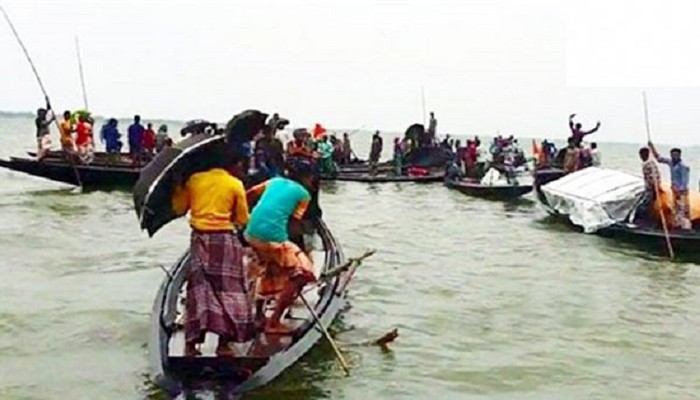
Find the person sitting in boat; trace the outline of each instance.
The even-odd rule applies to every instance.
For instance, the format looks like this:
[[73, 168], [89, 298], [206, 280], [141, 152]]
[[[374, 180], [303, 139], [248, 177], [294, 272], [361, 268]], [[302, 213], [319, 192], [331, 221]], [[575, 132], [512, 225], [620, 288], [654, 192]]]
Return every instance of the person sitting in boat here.
[[650, 156], [650, 151], [648, 147], [642, 147], [639, 151], [639, 156], [642, 162], [642, 171], [645, 184], [645, 190], [635, 211], [635, 222], [650, 223], [653, 219], [654, 211], [654, 207], [656, 200], [657, 191], [660, 187], [660, 176], [657, 164]]
[[383, 148], [383, 141], [379, 131], [376, 131], [372, 138], [370, 154], [369, 156], [370, 172], [371, 175], [376, 175], [377, 169], [377, 165], [381, 156]]
[[69, 157], [75, 153], [75, 143], [73, 137], [74, 129], [70, 111], [66, 110], [63, 114], [63, 120], [60, 124], [60, 140], [61, 148], [64, 154]]
[[156, 134], [153, 128], [153, 123], [148, 123], [143, 135], [142, 142], [142, 149], [145, 159], [148, 160], [152, 159], [153, 155], [155, 154], [156, 142]]
[[76, 142], [75, 140], [78, 156], [85, 162], [91, 158], [93, 150], [93, 129], [91, 121], [87, 113], [80, 113], [78, 117], [78, 122], [76, 125]]
[[134, 123], [128, 127], [128, 137], [129, 151], [132, 161], [132, 165], [140, 165], [142, 158], [142, 147], [144, 128], [141, 124], [141, 117], [138, 115], [134, 115]]
[[574, 147], [580, 147], [584, 137], [591, 134], [595, 132], [599, 129], [601, 125], [600, 121], [597, 122], [596, 127], [588, 131], [583, 131], [581, 123], [574, 123], [573, 120], [576, 114], [571, 114], [569, 118], [569, 126], [571, 131]]
[[105, 144], [106, 150], [112, 157], [120, 153], [123, 145], [120, 139], [121, 135], [118, 130], [118, 121], [114, 118], [110, 118], [102, 127], [100, 132], [100, 136], [101, 142]]
[[462, 167], [459, 158], [455, 157], [455, 159], [448, 163], [445, 174], [445, 179], [447, 182], [454, 181], [459, 181], [464, 177], [464, 173], [462, 171]]
[[690, 168], [684, 164], [681, 158], [681, 151], [678, 147], [670, 150], [670, 158], [661, 157], [652, 142], [650, 141], [648, 145], [655, 159], [659, 162], [669, 166], [671, 174], [671, 187], [673, 195], [674, 213], [674, 226], [683, 229], [692, 229], [690, 217], [690, 208], [688, 192]]
[[47, 108], [39, 108], [37, 111], [37, 116], [35, 120], [37, 145], [37, 158], [40, 162], [45, 157], [50, 148], [51, 143], [50, 138], [50, 125], [55, 120], [55, 116], [52, 112], [50, 118], [47, 117], [50, 110], [51, 112], [50, 104], [47, 99]]
[[290, 177], [276, 177], [251, 188], [248, 193], [252, 203], [257, 199], [245, 231], [245, 236], [265, 271], [260, 278], [258, 293], [263, 296], [276, 296], [275, 309], [265, 324], [265, 330], [269, 333], [285, 334], [292, 331], [280, 321], [284, 312], [296, 299], [305, 285], [315, 281], [312, 261], [300, 247], [290, 240], [290, 230], [300, 232], [303, 228], [300, 222], [305, 213], [311, 198], [308, 188], [312, 187], [314, 173], [311, 167], [301, 163], [289, 173]]
[[256, 333], [252, 300], [249, 295], [248, 284], [243, 263], [244, 250], [236, 232], [248, 223], [249, 215], [245, 190], [242, 182], [233, 175], [240, 166], [240, 155], [228, 148], [202, 160], [201, 172], [193, 174], [173, 195], [172, 208], [180, 215], [189, 210], [191, 231], [190, 250], [190, 269], [187, 275], [184, 328], [185, 332], [185, 357], [194, 357], [201, 354], [197, 347], [204, 342], [206, 332], [218, 334], [218, 345], [216, 351], [217, 356], [236, 356], [234, 350], [229, 347], [229, 342], [244, 343], [253, 339]]
[[157, 132], [155, 136], [155, 148], [156, 152], [160, 152], [166, 145], [169, 138], [167, 125], [163, 124], [159, 126], [159, 127]]

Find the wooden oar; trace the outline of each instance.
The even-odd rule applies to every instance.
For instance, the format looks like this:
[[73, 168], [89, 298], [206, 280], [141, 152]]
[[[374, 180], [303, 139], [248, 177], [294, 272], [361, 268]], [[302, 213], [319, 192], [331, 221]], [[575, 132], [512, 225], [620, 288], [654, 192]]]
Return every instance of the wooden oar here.
[[359, 257], [350, 259], [344, 264], [322, 274], [321, 275], [318, 281], [321, 282], [326, 282], [331, 279], [355, 265], [360, 264], [366, 259], [374, 254], [376, 250], [367, 250], [364, 254]]
[[323, 324], [313, 308], [308, 302], [302, 293], [298, 296], [301, 298], [304, 304], [309, 312], [312, 316], [316, 324], [322, 332], [325, 337], [331, 346], [340, 364], [343, 369], [346, 376], [350, 376], [350, 370], [347, 362], [341, 352], [338, 346], [326, 328]]
[[[668, 252], [670, 260], [674, 258], [674, 252], [670, 238], [669, 233], [668, 227], [663, 206], [660, 195], [660, 190], [656, 179], [654, 180], [655, 196], [656, 197], [655, 201], [658, 205], [660, 217], [662, 224]], [[644, 107], [646, 128], [647, 134], [648, 143], [651, 143], [651, 137], [648, 113], [648, 108], [647, 103], [646, 94], [647, 93], [643, 92], [643, 101]]]
[[[309, 312], [312, 316], [315, 322], [333, 349], [336, 356], [347, 377], [350, 374], [349, 367], [337, 344], [331, 336], [327, 329], [323, 325], [315, 311], [307, 301], [302, 291], [299, 296]], [[375, 253], [375, 250], [369, 250], [359, 257], [350, 259], [343, 265], [323, 274], [312, 287], [316, 287], [319, 283], [326, 282], [352, 267], [361, 263], [365, 259], [369, 257]]]
[[[22, 49], [39, 85], [47, 103], [47, 106], [50, 105], [49, 97], [36, 68], [30, 56], [15, 27], [5, 9], [0, 4], [0, 8], [18, 43]], [[68, 159], [75, 175], [78, 186], [82, 189], [83, 185], [78, 171], [69, 155]], [[60, 136], [61, 128], [59, 122], [55, 117], [55, 113], [52, 109], [54, 116], [54, 121]]]

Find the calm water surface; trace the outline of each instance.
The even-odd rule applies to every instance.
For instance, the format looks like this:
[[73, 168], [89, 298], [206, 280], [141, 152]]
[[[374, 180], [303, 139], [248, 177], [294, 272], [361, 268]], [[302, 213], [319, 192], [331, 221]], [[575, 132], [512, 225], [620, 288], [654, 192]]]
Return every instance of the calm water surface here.
[[[659, 256], [597, 237], [576, 233], [549, 220], [530, 196], [515, 204], [480, 201], [436, 185], [331, 183], [324, 186], [322, 202], [328, 222], [350, 256], [372, 247], [379, 252], [360, 269], [350, 288], [351, 308], [335, 327], [342, 343], [356, 343], [379, 336], [397, 326], [401, 335], [389, 354], [372, 347], [347, 346], [353, 367], [352, 377], [343, 377], [327, 345], [321, 345], [273, 384], [246, 398], [257, 399], [515, 399], [688, 399], [700, 397], [700, 268], [690, 261], [666, 262]], [[188, 227], [184, 220], [173, 223], [152, 239], [139, 231], [128, 192], [75, 193], [68, 187], [0, 169], [0, 399], [135, 399], [155, 396], [143, 381], [147, 368], [145, 347], [151, 303], [164, 274], [158, 266], [173, 263], [188, 244]], [[1, 155], [20, 154], [33, 145], [30, 119], [1, 119], [0, 124]], [[636, 172], [635, 145], [601, 144], [605, 164]], [[693, 187], [697, 189], [700, 148], [685, 150], [693, 171]]]

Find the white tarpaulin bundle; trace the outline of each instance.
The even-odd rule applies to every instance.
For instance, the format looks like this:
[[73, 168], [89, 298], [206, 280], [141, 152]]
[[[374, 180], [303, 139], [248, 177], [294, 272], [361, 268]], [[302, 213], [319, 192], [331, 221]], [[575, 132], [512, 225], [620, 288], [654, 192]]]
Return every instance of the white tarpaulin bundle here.
[[541, 190], [545, 196], [551, 209], [559, 214], [567, 215], [572, 223], [583, 228], [585, 233], [591, 233], [627, 218], [638, 202], [644, 191], [644, 180], [640, 177], [619, 171], [590, 167], [576, 172], [542, 186]]

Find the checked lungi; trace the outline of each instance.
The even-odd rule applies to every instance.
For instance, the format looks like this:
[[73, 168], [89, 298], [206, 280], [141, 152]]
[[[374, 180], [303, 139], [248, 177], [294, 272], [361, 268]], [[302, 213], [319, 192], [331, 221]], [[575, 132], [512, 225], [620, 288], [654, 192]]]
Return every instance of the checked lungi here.
[[231, 232], [204, 232], [193, 230], [191, 237], [190, 269], [187, 278], [187, 293], [185, 309], [185, 340], [190, 343], [202, 343], [206, 332], [216, 333], [226, 341], [245, 342], [253, 339], [255, 332], [253, 308], [249, 295], [243, 263], [243, 249], [236, 235]]

